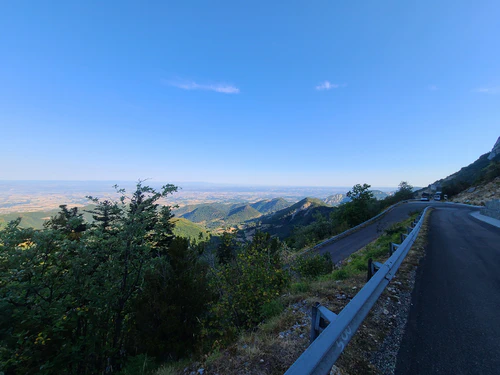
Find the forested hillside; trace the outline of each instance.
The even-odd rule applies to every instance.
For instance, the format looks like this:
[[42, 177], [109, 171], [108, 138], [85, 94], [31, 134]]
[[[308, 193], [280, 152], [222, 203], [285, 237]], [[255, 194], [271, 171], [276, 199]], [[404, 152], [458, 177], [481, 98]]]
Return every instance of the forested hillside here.
[[276, 199], [268, 200], [262, 200], [255, 203], [250, 204], [251, 206], [262, 214], [267, 214], [278, 211], [290, 206], [290, 202], [289, 202], [282, 198], [274, 198]]
[[183, 218], [179, 218], [173, 217], [171, 220], [174, 225], [173, 233], [175, 236], [188, 238], [192, 240], [199, 240], [201, 234], [201, 239], [205, 240], [209, 237], [209, 233], [203, 227]]
[[[43, 229], [21, 228], [19, 220], [11, 221], [0, 233], [0, 370], [7, 374], [93, 374], [102, 373], [141, 374], [168, 360], [182, 358], [231, 343], [238, 331], [253, 327], [262, 320], [274, 299], [281, 294], [290, 279], [282, 264], [282, 243], [266, 234], [258, 233], [250, 243], [236, 243], [229, 234], [228, 241], [208, 242], [191, 241], [175, 235], [174, 225], [183, 221], [173, 219], [170, 206], [160, 206], [157, 201], [176, 191], [176, 186], [166, 185], [159, 192], [140, 183], [135, 191], [116, 202], [93, 198], [92, 222], [87, 221], [78, 208], [64, 207], [45, 224]], [[248, 212], [247, 207], [237, 212]]]
[[316, 198], [304, 198], [304, 199], [296, 203], [289, 207], [279, 211], [271, 215], [268, 215], [260, 220], [260, 229], [277, 236], [282, 239], [288, 237], [295, 227], [308, 225], [316, 220], [318, 215], [323, 215], [327, 216], [336, 209], [328, 205], [321, 200]]
[[181, 216], [182, 217], [196, 223], [205, 223], [213, 221], [224, 218], [226, 215], [226, 213], [211, 205], [203, 205], [190, 212], [186, 213]]

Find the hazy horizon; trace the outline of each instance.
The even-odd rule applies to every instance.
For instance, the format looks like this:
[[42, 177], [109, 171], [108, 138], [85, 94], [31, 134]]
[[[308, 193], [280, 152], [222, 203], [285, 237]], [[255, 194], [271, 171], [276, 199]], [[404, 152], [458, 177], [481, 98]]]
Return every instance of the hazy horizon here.
[[[133, 191], [136, 181], [47, 181], [10, 181], [0, 180], [0, 213], [42, 211], [56, 208], [63, 204], [80, 207], [91, 203], [86, 196], [92, 196], [102, 199], [118, 199], [119, 195], [113, 187], [115, 184], [129, 192]], [[195, 183], [173, 183], [179, 187], [178, 191], [163, 200], [164, 204], [190, 205], [195, 204], [219, 202], [255, 202], [266, 199], [283, 198], [288, 201], [295, 202], [307, 197], [322, 199], [335, 194], [345, 194], [353, 187], [283, 186], [259, 186]], [[167, 182], [155, 181], [146, 181], [145, 184], [157, 189]], [[395, 187], [372, 187], [372, 190], [379, 190], [387, 193], [395, 191]]]

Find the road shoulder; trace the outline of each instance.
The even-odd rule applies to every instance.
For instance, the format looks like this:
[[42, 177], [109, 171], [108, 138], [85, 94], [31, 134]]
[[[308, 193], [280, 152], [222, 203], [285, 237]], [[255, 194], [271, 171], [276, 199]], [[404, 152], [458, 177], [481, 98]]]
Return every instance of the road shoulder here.
[[477, 211], [469, 213], [471, 216], [483, 222], [487, 223], [496, 227], [500, 228], [500, 220], [483, 215], [478, 211]]

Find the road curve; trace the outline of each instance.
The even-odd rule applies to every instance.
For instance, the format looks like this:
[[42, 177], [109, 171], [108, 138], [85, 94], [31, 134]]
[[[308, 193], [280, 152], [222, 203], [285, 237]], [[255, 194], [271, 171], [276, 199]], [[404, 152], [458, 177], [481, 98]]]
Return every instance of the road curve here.
[[380, 219], [348, 236], [338, 240], [333, 243], [324, 246], [317, 250], [321, 254], [330, 253], [333, 262], [336, 263], [346, 258], [352, 253], [357, 251], [377, 238], [382, 234], [384, 230], [388, 228], [395, 223], [400, 222], [408, 218], [409, 214], [416, 211], [421, 211], [429, 205], [438, 207], [443, 206], [449, 206], [449, 203], [422, 202], [417, 201], [410, 202], [397, 206]]
[[500, 229], [469, 216], [471, 209], [455, 206], [440, 206], [431, 214], [430, 221], [427, 252], [417, 272], [415, 287], [406, 330], [402, 342], [397, 360], [396, 375], [409, 374], [479, 374], [483, 375], [500, 374]]

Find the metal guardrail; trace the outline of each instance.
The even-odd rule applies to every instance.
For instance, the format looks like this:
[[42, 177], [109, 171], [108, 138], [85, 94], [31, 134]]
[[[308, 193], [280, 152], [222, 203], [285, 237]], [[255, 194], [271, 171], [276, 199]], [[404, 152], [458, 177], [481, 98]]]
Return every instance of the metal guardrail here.
[[[406, 256], [417, 236], [427, 211], [431, 207], [426, 207], [418, 220], [414, 222], [413, 226], [400, 245], [392, 244], [390, 250], [392, 254], [384, 264], [373, 262], [368, 268], [368, 282], [344, 308], [338, 315], [321, 306], [313, 307], [311, 338], [312, 343], [284, 375], [305, 375], [314, 374], [323, 375], [328, 374], [336, 361], [386, 287], [392, 279]], [[325, 325], [327, 320], [331, 324]]]

